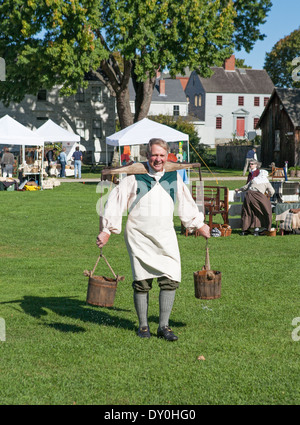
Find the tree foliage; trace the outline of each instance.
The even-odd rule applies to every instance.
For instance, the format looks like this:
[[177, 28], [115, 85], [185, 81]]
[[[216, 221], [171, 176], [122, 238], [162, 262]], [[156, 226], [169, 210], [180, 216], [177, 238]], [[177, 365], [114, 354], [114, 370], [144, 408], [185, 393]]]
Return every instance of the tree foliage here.
[[270, 76], [275, 86], [280, 87], [300, 87], [300, 28], [291, 33], [291, 34], [281, 39], [275, 44], [270, 53], [267, 52], [264, 67]]
[[12, 100], [19, 101], [27, 94], [36, 94], [39, 88], [50, 88], [55, 84], [62, 85], [61, 94], [67, 95], [75, 92], [78, 87], [86, 84], [84, 78], [87, 72], [91, 72], [104, 82], [116, 99], [120, 123], [123, 128], [133, 122], [130, 110], [128, 85], [131, 77], [136, 92], [135, 121], [145, 117], [148, 112], [154, 87], [157, 70], [168, 69], [171, 75], [184, 72], [184, 68], [197, 69], [202, 76], [210, 76], [210, 66], [220, 66], [232, 52], [235, 44], [237, 48], [244, 47], [248, 51], [256, 39], [263, 37], [259, 32], [258, 25], [263, 23], [271, 4], [270, 0], [132, 0], [3, 0], [0, 6], [0, 55], [6, 59], [7, 81], [0, 86], [0, 97], [6, 104]]
[[252, 67], [245, 64], [245, 59], [243, 59], [235, 58], [235, 67], [237, 68], [248, 69], [252, 69]]
[[234, 6], [236, 13], [234, 20], [235, 31], [233, 35], [233, 40], [236, 50], [240, 51], [243, 47], [248, 54], [252, 49], [257, 40], [263, 40], [266, 36], [260, 32], [260, 26], [266, 22], [266, 17], [272, 6], [272, 0], [233, 0]]

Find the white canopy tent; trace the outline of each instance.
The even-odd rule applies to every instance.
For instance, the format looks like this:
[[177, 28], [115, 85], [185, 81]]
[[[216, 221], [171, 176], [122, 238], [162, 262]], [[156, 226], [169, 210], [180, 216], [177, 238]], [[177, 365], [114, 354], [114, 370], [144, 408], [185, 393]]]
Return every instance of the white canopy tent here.
[[[160, 138], [168, 142], [180, 142], [187, 141], [187, 149], [188, 163], [190, 159], [189, 152], [189, 135], [172, 128], [166, 125], [158, 123], [149, 119], [145, 118], [106, 138], [106, 144], [113, 146], [124, 146], [141, 145], [148, 144], [149, 140], [153, 138]], [[120, 166], [121, 164], [121, 154], [120, 156]]]
[[[34, 132], [39, 135], [44, 137], [45, 142], [53, 143], [58, 142], [62, 143], [62, 147], [65, 147], [66, 149], [67, 160], [70, 160], [75, 149], [76, 143], [80, 143], [80, 139], [81, 139], [79, 135], [64, 129], [55, 123], [49, 118], [44, 124]], [[86, 149], [80, 144], [81, 151]]]
[[44, 146], [44, 137], [42, 137], [12, 118], [8, 115], [6, 115], [0, 119], [0, 144], [6, 144], [28, 146]]
[[[189, 135], [181, 132], [166, 125], [158, 123], [147, 118], [145, 118], [133, 124], [110, 136], [106, 137], [106, 144], [113, 146], [128, 146], [136, 145], [147, 144], [151, 138], [160, 138], [168, 142], [189, 141]], [[187, 142], [188, 152], [188, 162], [189, 160], [189, 145]]]
[[0, 119], [0, 144], [11, 145], [17, 145], [22, 146], [23, 150], [23, 162], [25, 162], [25, 146], [42, 146], [42, 165], [40, 175], [41, 181], [41, 185], [43, 178], [43, 167], [44, 145], [44, 138], [23, 125], [8, 115], [6, 115]]

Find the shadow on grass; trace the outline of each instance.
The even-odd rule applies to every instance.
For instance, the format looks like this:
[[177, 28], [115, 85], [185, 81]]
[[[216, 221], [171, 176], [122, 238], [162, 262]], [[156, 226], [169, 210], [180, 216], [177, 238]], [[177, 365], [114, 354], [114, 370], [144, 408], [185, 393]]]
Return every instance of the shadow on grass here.
[[[136, 326], [135, 322], [118, 316], [113, 312], [126, 312], [131, 311], [112, 307], [90, 307], [85, 302], [69, 297], [47, 297], [26, 296], [22, 299], [9, 302], [1, 303], [0, 304], [9, 304], [18, 303], [25, 313], [37, 319], [48, 316], [48, 310], [64, 318], [70, 318], [76, 320], [80, 320], [83, 322], [94, 323], [100, 325], [110, 326], [130, 330], [134, 330]], [[61, 332], [85, 332], [85, 328], [77, 325], [72, 325], [64, 323], [55, 323], [45, 324], [44, 325], [55, 329]]]
[[[25, 314], [38, 319], [45, 317], [49, 314], [47, 310], [50, 310], [54, 313], [62, 317], [100, 325], [116, 327], [132, 331], [137, 331], [137, 321], [132, 321], [118, 316], [113, 312], [129, 312], [132, 310], [126, 310], [115, 307], [91, 307], [86, 303], [71, 297], [47, 297], [25, 296], [23, 299], [0, 303], [1, 304], [13, 304], [18, 303], [23, 310]], [[84, 327], [73, 324], [55, 322], [53, 323], [43, 323], [43, 325], [57, 330], [58, 331], [68, 333], [68, 332], [75, 333], [83, 332], [87, 331]], [[182, 327], [186, 326], [183, 322], [179, 321], [170, 320], [170, 326]], [[149, 316], [149, 322], [159, 323], [159, 316]]]

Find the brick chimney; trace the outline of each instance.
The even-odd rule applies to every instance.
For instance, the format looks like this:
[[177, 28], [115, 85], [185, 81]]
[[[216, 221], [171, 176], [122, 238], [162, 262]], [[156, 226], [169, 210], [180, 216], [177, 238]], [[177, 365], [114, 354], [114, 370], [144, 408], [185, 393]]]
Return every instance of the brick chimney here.
[[225, 60], [224, 67], [225, 71], [235, 71], [235, 55], [232, 55], [231, 57]]
[[161, 79], [159, 81], [159, 94], [163, 96], [165, 96], [165, 80]]

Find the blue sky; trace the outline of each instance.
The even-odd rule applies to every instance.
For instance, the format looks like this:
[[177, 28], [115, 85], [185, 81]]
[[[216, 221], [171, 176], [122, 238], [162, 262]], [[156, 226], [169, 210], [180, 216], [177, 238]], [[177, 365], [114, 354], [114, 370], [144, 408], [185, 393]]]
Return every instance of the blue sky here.
[[254, 69], [262, 69], [264, 65], [266, 53], [270, 52], [275, 44], [281, 39], [300, 27], [300, 0], [272, 0], [273, 5], [267, 17], [266, 23], [261, 26], [261, 32], [266, 34], [265, 40], [256, 42], [256, 43], [253, 49], [249, 54], [244, 51], [235, 52], [235, 56], [241, 59], [245, 59], [245, 64], [250, 66]]

